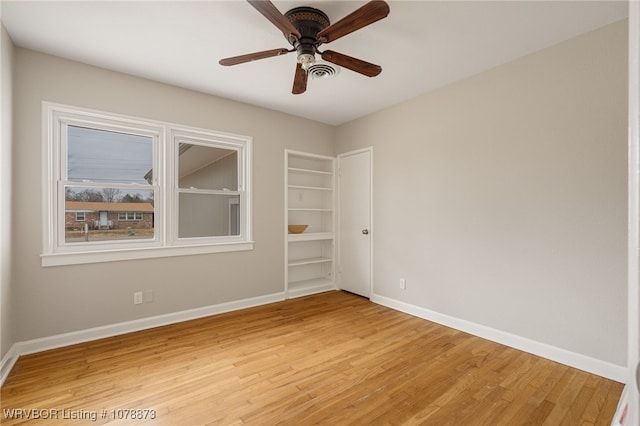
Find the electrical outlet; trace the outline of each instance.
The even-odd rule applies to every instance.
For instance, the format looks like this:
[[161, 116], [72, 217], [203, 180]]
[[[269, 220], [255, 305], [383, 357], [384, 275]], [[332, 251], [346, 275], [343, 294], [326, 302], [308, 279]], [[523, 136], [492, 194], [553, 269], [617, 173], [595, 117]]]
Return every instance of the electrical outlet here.
[[134, 304], [142, 304], [143, 302], [143, 293], [141, 292], [134, 292]]
[[406, 290], [406, 280], [404, 278], [400, 278], [399, 284], [399, 288], [405, 290]]

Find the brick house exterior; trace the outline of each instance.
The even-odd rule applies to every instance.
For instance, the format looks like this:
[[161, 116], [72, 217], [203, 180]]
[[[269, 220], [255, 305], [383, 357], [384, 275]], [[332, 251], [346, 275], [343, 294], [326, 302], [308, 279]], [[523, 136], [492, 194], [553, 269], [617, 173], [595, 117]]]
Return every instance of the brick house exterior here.
[[65, 228], [68, 230], [82, 230], [86, 223], [90, 229], [150, 229], [154, 227], [154, 208], [152, 204], [148, 203], [116, 203], [94, 202], [65, 201]]

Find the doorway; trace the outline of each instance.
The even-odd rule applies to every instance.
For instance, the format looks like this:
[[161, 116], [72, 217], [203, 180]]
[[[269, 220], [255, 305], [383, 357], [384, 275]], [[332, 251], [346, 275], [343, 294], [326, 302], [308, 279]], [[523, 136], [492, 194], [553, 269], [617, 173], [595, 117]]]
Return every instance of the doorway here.
[[372, 163], [373, 155], [372, 148], [368, 148], [338, 155], [338, 225], [339, 229], [338, 252], [338, 287], [346, 291], [369, 298], [372, 292], [372, 200]]
[[108, 212], [106, 211], [99, 211], [99, 229], [109, 229], [108, 222]]

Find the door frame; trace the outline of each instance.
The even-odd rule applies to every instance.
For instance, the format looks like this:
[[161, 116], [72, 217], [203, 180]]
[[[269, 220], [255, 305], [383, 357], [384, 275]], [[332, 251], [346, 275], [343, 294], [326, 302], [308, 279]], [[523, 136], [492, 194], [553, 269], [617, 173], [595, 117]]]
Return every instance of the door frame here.
[[628, 407], [627, 423], [632, 424], [638, 424], [640, 420], [640, 265], [639, 259], [640, 253], [640, 180], [639, 176], [640, 166], [640, 31], [637, 27], [640, 23], [640, 5], [636, 2], [629, 2], [629, 14], [628, 37], [629, 42], [628, 105], [628, 124], [629, 128], [628, 137], [628, 235], [628, 303], [628, 340], [627, 357], [628, 379], [613, 421], [617, 424], [624, 411]]
[[335, 218], [337, 230], [336, 247], [335, 246], [337, 263], [336, 268], [336, 287], [341, 290], [341, 282], [342, 260], [340, 243], [341, 241], [341, 226], [340, 217], [341, 213], [340, 198], [342, 189], [341, 170], [342, 159], [345, 157], [362, 153], [369, 152], [369, 168], [370, 172], [369, 181], [369, 232], [369, 285], [367, 298], [371, 299], [373, 295], [373, 285], [374, 281], [373, 266], [374, 238], [375, 237], [373, 217], [373, 194], [374, 182], [373, 177], [374, 173], [373, 164], [373, 146], [363, 148], [342, 153], [337, 155], [336, 174], [337, 187], [336, 202], [336, 210], [338, 213]]

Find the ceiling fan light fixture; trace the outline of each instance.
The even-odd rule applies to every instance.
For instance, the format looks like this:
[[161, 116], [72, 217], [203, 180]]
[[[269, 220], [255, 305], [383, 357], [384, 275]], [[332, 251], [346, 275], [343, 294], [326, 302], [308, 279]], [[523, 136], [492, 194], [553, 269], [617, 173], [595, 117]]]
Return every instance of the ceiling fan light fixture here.
[[301, 64], [302, 68], [306, 71], [308, 71], [310, 67], [316, 63], [315, 56], [312, 54], [306, 53], [304, 53], [297, 56], [297, 62]]

